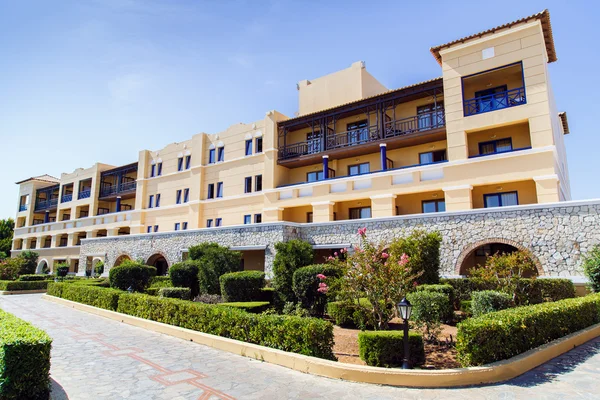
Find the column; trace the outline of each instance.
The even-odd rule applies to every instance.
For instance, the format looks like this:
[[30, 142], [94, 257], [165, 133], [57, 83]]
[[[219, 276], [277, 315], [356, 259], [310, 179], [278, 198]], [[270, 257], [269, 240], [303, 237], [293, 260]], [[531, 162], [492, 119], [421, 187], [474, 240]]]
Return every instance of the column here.
[[118, 236], [118, 234], [119, 228], [109, 228], [111, 229], [107, 229], [107, 236]]
[[77, 238], [77, 234], [73, 233], [69, 233], [68, 235], [67, 242], [67, 246], [72, 247], [70, 246], [75, 246], [76, 238]]
[[443, 189], [445, 196], [446, 211], [454, 211], [469, 210], [473, 208], [472, 195], [472, 191], [473, 187], [470, 185], [460, 185], [462, 186], [447, 187]]
[[49, 221], [49, 212], [50, 211], [46, 210], [44, 216], [44, 223], [48, 223]]
[[373, 218], [387, 217], [396, 216], [396, 203], [395, 201], [397, 196], [394, 194], [382, 194], [384, 195], [371, 196], [371, 210]]
[[387, 146], [385, 143], [381, 143], [380, 146], [380, 153], [381, 165], [381, 169], [382, 171], [387, 170]]
[[51, 248], [55, 248], [59, 247], [60, 241], [60, 235], [55, 235], [51, 237]]
[[327, 222], [335, 220], [333, 216], [335, 202], [325, 201], [323, 202], [316, 202], [311, 204], [313, 207], [313, 222]]
[[116, 212], [120, 212], [121, 210], [121, 196], [117, 196], [116, 199]]
[[537, 202], [540, 203], [551, 203], [560, 201], [559, 180], [558, 176], [555, 174], [551, 175], [532, 177], [536, 184]]
[[271, 208], [264, 208], [263, 211], [263, 222], [274, 222], [283, 221], [283, 210], [285, 209], [278, 207], [273, 207]]
[[329, 157], [328, 155], [324, 155], [322, 156], [323, 164], [323, 177], [324, 179], [328, 179], [329, 177]]

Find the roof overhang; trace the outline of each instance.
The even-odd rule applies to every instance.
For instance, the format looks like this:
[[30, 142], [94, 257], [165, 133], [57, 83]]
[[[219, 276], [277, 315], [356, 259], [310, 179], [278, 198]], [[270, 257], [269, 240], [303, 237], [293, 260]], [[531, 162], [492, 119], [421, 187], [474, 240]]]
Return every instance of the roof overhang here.
[[549, 11], [546, 8], [544, 11], [502, 25], [459, 39], [450, 42], [445, 44], [433, 47], [430, 50], [432, 54], [441, 66], [442, 62], [440, 52], [441, 50], [449, 48], [457, 44], [461, 44], [474, 39], [478, 39], [484, 36], [493, 34], [499, 31], [512, 28], [513, 26], [529, 22], [535, 20], [540, 20], [543, 32], [545, 44], [548, 56], [548, 63], [553, 62], [557, 60], [556, 52], [553, 37]]
[[31, 181], [37, 181], [47, 183], [58, 183], [61, 181], [60, 180], [56, 178], [49, 175], [40, 175], [42, 176], [32, 177], [28, 178], [18, 182], [16, 182], [16, 184], [20, 184]]
[[569, 126], [568, 124], [567, 113], [565, 112], [559, 112], [558, 116], [562, 125], [563, 130], [563, 134], [570, 134]]
[[336, 249], [351, 248], [353, 244], [347, 243], [336, 243], [332, 244], [322, 244], [314, 245], [312, 246], [314, 250], [325, 249]]

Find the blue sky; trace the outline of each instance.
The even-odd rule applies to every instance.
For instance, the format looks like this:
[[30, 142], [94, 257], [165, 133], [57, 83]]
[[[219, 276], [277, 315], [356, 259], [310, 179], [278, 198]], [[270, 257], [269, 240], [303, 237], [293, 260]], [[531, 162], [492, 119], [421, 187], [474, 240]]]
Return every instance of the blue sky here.
[[46, 173], [56, 176], [98, 161], [119, 166], [136, 160], [140, 149], [158, 149], [171, 142], [183, 141], [200, 132], [217, 132], [237, 122], [251, 122], [262, 118], [272, 108], [291, 116], [297, 109], [296, 81], [314, 78], [349, 66], [353, 61], [365, 60], [368, 70], [390, 89], [440, 76], [442, 71], [429, 52], [429, 48], [549, 8], [559, 62], [548, 65], [559, 109], [567, 111], [572, 134], [566, 137], [573, 199], [600, 198], [597, 174], [600, 163], [596, 148], [600, 147], [597, 124], [599, 83], [597, 69], [600, 62], [596, 44], [600, 3], [587, 1], [514, 1], [490, 2], [320, 1], [250, 0], [246, 1], [102, 0], [54, 1], [0, 0], [0, 189], [0, 218], [14, 217], [17, 205], [17, 180]]

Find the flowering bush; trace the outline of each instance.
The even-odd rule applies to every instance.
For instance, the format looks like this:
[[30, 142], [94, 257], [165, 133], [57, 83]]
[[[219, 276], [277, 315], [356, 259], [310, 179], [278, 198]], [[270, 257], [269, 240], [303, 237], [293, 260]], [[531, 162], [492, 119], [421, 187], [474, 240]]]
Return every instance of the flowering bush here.
[[[374, 244], [367, 239], [366, 228], [360, 228], [358, 232], [361, 242], [360, 246], [357, 246], [354, 253], [349, 255], [344, 262], [338, 258], [331, 261], [333, 263], [338, 263], [344, 272], [341, 284], [343, 294], [359, 307], [373, 314], [377, 330], [387, 329], [389, 320], [395, 315], [396, 305], [416, 284], [416, 280], [423, 272], [414, 272], [409, 263], [410, 259], [405, 253], [388, 252], [384, 243]], [[368, 302], [359, 302], [360, 298], [366, 298]]]
[[309, 312], [313, 316], [323, 316], [326, 304], [329, 298], [335, 298], [338, 284], [338, 280], [343, 272], [337, 267], [326, 263], [321, 265], [315, 265], [299, 268], [294, 272], [292, 285], [293, 291], [300, 306]]

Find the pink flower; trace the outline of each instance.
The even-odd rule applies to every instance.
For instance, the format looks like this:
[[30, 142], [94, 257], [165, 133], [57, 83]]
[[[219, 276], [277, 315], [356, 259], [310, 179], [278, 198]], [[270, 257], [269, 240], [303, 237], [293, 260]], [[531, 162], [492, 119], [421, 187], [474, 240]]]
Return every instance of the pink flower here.
[[326, 278], [326, 276], [322, 274], [317, 274], [316, 277], [321, 280], [327, 279]]
[[319, 283], [319, 288], [316, 290], [321, 293], [326, 294], [328, 290], [328, 286], [324, 282], [320, 282], [322, 283]]
[[338, 252], [334, 252], [334, 256], [337, 257], [338, 256]]
[[347, 250], [348, 249], [344, 248], [340, 250], [340, 253], [344, 254], [345, 252], [346, 254]]
[[364, 237], [366, 234], [366, 232], [367, 228], [365, 227], [358, 229], [358, 233], [359, 235]]
[[403, 253], [398, 263], [401, 267], [402, 266], [406, 265], [409, 261], [409, 257], [404, 253]]
[[387, 259], [389, 256], [389, 254], [385, 252], [382, 252], [381, 256], [383, 259]]
[[415, 280], [415, 282], [413, 282], [413, 286], [415, 287], [419, 285], [418, 284]]

